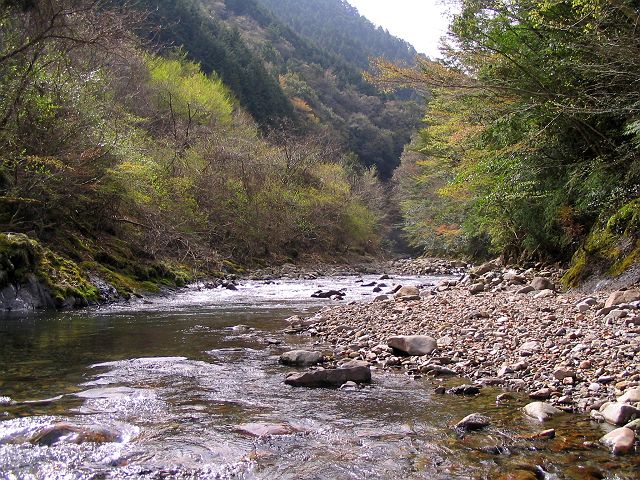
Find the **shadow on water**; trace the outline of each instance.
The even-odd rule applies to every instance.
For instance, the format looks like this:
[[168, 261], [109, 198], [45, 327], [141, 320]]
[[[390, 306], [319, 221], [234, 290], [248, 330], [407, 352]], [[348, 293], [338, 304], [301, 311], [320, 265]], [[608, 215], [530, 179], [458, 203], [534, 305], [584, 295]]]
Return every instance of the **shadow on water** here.
[[[534, 479], [638, 479], [637, 456], [614, 458], [604, 449], [587, 445], [603, 434], [602, 428], [583, 417], [567, 415], [544, 427], [524, 420], [520, 409], [525, 399], [514, 399], [509, 405], [495, 405], [496, 390], [484, 389], [478, 397], [468, 398], [435, 395], [432, 380], [374, 371], [374, 384], [361, 390], [293, 389], [281, 383], [288, 369], [277, 364], [278, 354], [292, 347], [311, 343], [311, 338], [283, 335], [283, 319], [292, 314], [316, 311], [329, 301], [309, 300], [309, 292], [325, 285], [349, 287], [347, 299], [367, 300], [369, 291], [355, 284], [352, 278], [266, 284], [246, 283], [238, 292], [189, 290], [168, 298], [73, 313], [9, 318], [0, 323], [0, 478], [39, 479], [183, 478], [272, 479], [456, 479], [497, 478]], [[475, 410], [490, 415], [493, 424], [485, 431], [462, 436], [450, 426]], [[241, 431], [244, 425], [279, 425], [287, 429], [286, 435], [255, 437]], [[529, 441], [526, 437], [549, 426], [557, 429], [555, 440]], [[418, 284], [434, 279], [403, 279]]]

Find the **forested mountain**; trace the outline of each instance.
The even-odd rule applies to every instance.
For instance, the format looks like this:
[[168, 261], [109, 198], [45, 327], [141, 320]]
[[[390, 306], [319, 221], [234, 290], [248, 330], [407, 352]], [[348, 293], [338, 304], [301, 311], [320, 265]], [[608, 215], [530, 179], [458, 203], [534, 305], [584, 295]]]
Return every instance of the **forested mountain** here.
[[[397, 165], [404, 146], [410, 140], [410, 133], [418, 124], [422, 102], [412, 98], [384, 95], [363, 79], [361, 67], [344, 58], [340, 53], [321, 47], [283, 23], [255, 0], [196, 0], [158, 1], [142, 0], [135, 3], [150, 14], [147, 20], [147, 31], [166, 49], [182, 47], [190, 59], [199, 63], [207, 73], [215, 71], [231, 89], [240, 102], [266, 131], [276, 129], [286, 120], [300, 132], [322, 132], [356, 155], [356, 162], [366, 167], [375, 167], [383, 179], [388, 179]], [[382, 50], [407, 50], [407, 58], [412, 51], [404, 42], [376, 29], [365, 19], [354, 14], [350, 5], [338, 2], [333, 8], [362, 27], [347, 36], [353, 39], [353, 49], [361, 59]], [[373, 36], [377, 39], [375, 43], [382, 46], [373, 51], [362, 47], [360, 42], [370, 41]], [[370, 34], [360, 39], [357, 34], [361, 30]], [[307, 14], [314, 15], [315, 9], [310, 9]], [[156, 33], [155, 25], [163, 25]]]
[[331, 52], [351, 64], [365, 70], [369, 68], [370, 57], [384, 57], [391, 61], [409, 64], [413, 64], [417, 53], [409, 43], [390, 34], [381, 27], [377, 27], [359, 14], [357, 9], [344, 0], [258, 0], [259, 3], [267, 7], [282, 21], [300, 35], [309, 39], [323, 50]]

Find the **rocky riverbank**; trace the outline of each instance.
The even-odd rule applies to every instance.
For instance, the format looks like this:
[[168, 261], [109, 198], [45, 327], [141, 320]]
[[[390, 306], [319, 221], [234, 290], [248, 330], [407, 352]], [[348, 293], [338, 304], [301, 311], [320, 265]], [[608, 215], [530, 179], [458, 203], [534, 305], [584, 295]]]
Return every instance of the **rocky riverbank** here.
[[[632, 288], [614, 293], [597, 292], [591, 295], [558, 292], [559, 271], [522, 270], [503, 268], [491, 263], [478, 268], [460, 280], [446, 281], [432, 288], [409, 287], [398, 291], [392, 278], [384, 281], [391, 286], [373, 302], [327, 307], [311, 318], [291, 318], [292, 330], [316, 337], [319, 345], [330, 345], [339, 364], [342, 359], [367, 361], [373, 368], [398, 370], [413, 376], [431, 376], [436, 379], [454, 375], [470, 379], [475, 386], [491, 385], [527, 393], [532, 400], [543, 401], [563, 411], [590, 412], [599, 420], [604, 420], [600, 410], [608, 407], [604, 404], [630, 392], [640, 392], [640, 294], [640, 290]], [[417, 341], [417, 351], [404, 346]], [[640, 406], [631, 400], [631, 409]], [[640, 411], [634, 409], [631, 418]]]

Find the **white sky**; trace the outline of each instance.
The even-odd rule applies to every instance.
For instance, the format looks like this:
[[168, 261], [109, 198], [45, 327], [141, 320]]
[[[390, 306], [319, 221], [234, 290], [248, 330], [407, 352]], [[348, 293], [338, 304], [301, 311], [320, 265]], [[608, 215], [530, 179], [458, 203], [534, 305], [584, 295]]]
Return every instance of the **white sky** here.
[[447, 13], [451, 11], [451, 1], [446, 2], [450, 5], [445, 5], [443, 0], [348, 0], [348, 2], [359, 10], [360, 14], [366, 17], [373, 23], [386, 29], [393, 35], [401, 38], [412, 44], [419, 53], [424, 53], [431, 57], [439, 57], [438, 48], [440, 39], [446, 32], [449, 23]]

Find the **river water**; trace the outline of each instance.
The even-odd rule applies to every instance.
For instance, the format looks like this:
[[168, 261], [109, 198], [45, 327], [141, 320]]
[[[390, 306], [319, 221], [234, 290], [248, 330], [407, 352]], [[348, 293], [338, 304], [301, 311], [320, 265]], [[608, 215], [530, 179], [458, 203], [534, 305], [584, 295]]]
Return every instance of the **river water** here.
[[[544, 427], [524, 419], [520, 408], [526, 400], [517, 398], [505, 406], [494, 403], [498, 391], [485, 388], [479, 396], [468, 398], [435, 394], [432, 379], [413, 379], [401, 373], [374, 372], [372, 386], [353, 391], [334, 389], [297, 389], [283, 385], [284, 375], [292, 369], [278, 365], [278, 354], [294, 347], [304, 346], [322, 349], [328, 346], [313, 345], [315, 338], [284, 334], [285, 318], [294, 314], [310, 314], [334, 302], [309, 298], [316, 289], [347, 288], [347, 300], [372, 301], [371, 291], [351, 277], [301, 281], [284, 280], [271, 284], [245, 281], [238, 291], [188, 289], [169, 297], [67, 313], [9, 317], [0, 320], [0, 460], [0, 479], [496, 479], [625, 479], [640, 478], [637, 455], [618, 458], [585, 442], [595, 442], [607, 429], [582, 416], [567, 415]], [[477, 411], [491, 416], [493, 423], [488, 430], [462, 436], [450, 427], [463, 417]], [[240, 431], [247, 424], [286, 425], [292, 432], [286, 435], [254, 437]], [[558, 430], [555, 440], [529, 441], [526, 437], [549, 426]], [[386, 283], [425, 284], [438, 279], [409, 277], [391, 280]], [[375, 279], [364, 276], [365, 283]]]

